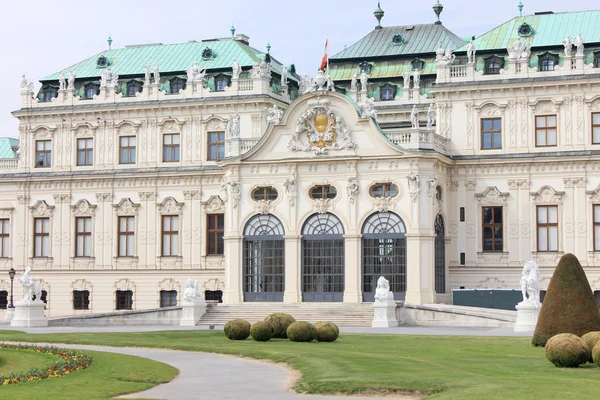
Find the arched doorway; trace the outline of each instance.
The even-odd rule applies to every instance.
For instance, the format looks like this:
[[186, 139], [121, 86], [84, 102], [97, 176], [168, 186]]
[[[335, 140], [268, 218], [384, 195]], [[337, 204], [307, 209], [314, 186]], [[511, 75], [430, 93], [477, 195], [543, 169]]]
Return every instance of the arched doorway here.
[[363, 302], [373, 302], [378, 279], [381, 275], [390, 282], [390, 289], [394, 294], [395, 300], [404, 300], [407, 286], [406, 255], [406, 230], [404, 222], [397, 214], [389, 212], [378, 212], [370, 216], [363, 225], [362, 232], [362, 282]]
[[344, 230], [342, 223], [336, 216], [330, 213], [312, 215], [305, 223], [302, 230], [302, 302], [343, 302], [345, 261]]
[[243, 281], [244, 301], [249, 302], [283, 302], [285, 264], [284, 241], [284, 229], [280, 221], [274, 215], [267, 215], [256, 215], [248, 221], [244, 230], [243, 259], [243, 268], [244, 272]]
[[445, 233], [444, 222], [442, 216], [438, 214], [435, 221], [435, 235], [436, 233], [435, 242], [435, 289], [436, 293], [446, 293], [446, 283], [445, 274], [446, 270], [445, 247]]

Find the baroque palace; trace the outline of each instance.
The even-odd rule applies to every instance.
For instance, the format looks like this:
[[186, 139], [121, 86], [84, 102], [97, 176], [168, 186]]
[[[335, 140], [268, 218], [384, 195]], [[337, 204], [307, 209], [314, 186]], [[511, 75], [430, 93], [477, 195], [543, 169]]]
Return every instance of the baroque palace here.
[[[371, 302], [379, 275], [386, 276], [397, 299], [413, 304], [451, 303], [454, 288], [517, 288], [523, 264], [530, 259], [540, 264], [542, 290], [546, 288], [560, 256], [569, 251], [578, 257], [600, 299], [600, 30], [600, 11], [522, 14], [475, 38], [460, 38], [439, 21], [443, 5], [436, 3], [431, 23], [402, 26], [382, 26], [383, 9], [375, 9], [376, 27], [361, 40], [330, 57], [315, 76], [299, 75], [294, 67], [250, 46], [250, 39], [232, 29], [230, 37], [171, 45], [155, 44], [109, 49], [42, 79], [39, 91], [24, 76], [21, 85], [21, 108], [12, 114], [19, 120], [19, 139], [0, 139], [0, 267], [6, 271], [31, 265], [50, 316], [178, 306], [188, 277], [198, 279], [207, 299], [228, 302]], [[11, 281], [4, 275], [0, 279], [0, 305], [6, 307]]]

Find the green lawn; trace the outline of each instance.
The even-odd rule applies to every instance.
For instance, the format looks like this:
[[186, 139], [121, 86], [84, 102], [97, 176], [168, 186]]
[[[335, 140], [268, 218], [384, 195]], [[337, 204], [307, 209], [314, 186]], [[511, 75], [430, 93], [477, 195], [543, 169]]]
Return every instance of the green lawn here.
[[[89, 351], [83, 351], [93, 358], [92, 364], [83, 371], [75, 371], [66, 376], [59, 378], [25, 382], [0, 387], [0, 399], [11, 399], [46, 400], [50, 399], [75, 400], [109, 399], [118, 395], [142, 391], [162, 383], [168, 382], [178, 376], [178, 370], [168, 365], [139, 357], [109, 353]], [[29, 358], [30, 355], [41, 356], [37, 353], [11, 350], [15, 353], [21, 353], [22, 360], [18, 360], [21, 367], [27, 359], [33, 364], [19, 370], [25, 370], [29, 367], [41, 365], [45, 360], [39, 357]], [[0, 353], [4, 358], [4, 350]]]
[[60, 357], [47, 354], [39, 353], [28, 351], [9, 349], [0, 348], [0, 376], [5, 376], [13, 372], [25, 372], [34, 367], [42, 368], [51, 366], [61, 359]]
[[590, 363], [578, 369], [558, 369], [546, 360], [544, 348], [532, 347], [528, 338], [450, 337], [387, 335], [359, 335], [343, 334], [335, 343], [294, 343], [283, 340], [259, 343], [248, 340], [239, 342], [229, 341], [221, 331], [184, 331], [137, 333], [89, 333], [32, 335], [5, 331], [0, 333], [0, 340], [42, 341], [46, 342], [119, 346], [155, 347], [232, 354], [287, 363], [304, 375], [294, 389], [308, 393], [382, 393], [416, 391], [430, 395], [430, 399], [568, 399], [577, 400], [598, 398], [600, 385], [600, 369]]

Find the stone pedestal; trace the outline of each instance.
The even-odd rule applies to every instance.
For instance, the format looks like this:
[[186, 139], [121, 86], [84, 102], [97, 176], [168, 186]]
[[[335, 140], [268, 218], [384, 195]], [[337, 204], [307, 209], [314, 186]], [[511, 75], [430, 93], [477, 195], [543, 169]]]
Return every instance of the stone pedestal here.
[[204, 300], [198, 300], [192, 303], [182, 303], [182, 316], [180, 320], [180, 326], [195, 326], [196, 324], [206, 312], [207, 305]]
[[526, 302], [523, 302], [518, 304], [515, 308], [517, 309], [517, 319], [513, 329], [515, 333], [516, 332], [532, 332], [535, 330], [537, 322], [540, 312], [541, 308], [541, 304], [537, 305]]
[[13, 319], [15, 312], [15, 308], [7, 308], [7, 310], [5, 316], [5, 322], [9, 322]]
[[374, 319], [372, 323], [372, 327], [394, 327], [400, 325], [396, 317], [396, 302], [393, 300], [386, 300], [384, 301], [376, 301], [373, 303], [374, 313]]
[[48, 326], [48, 321], [44, 314], [44, 310], [45, 304], [41, 301], [34, 301], [22, 300], [15, 303], [15, 307], [14, 316], [11, 321], [10, 327], [22, 327], [26, 328], [35, 327], [44, 327]]

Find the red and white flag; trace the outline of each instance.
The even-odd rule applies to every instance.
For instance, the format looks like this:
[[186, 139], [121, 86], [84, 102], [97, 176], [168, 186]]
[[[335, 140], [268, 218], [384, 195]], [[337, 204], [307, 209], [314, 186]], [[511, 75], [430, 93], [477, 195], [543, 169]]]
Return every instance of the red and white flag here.
[[328, 38], [326, 41], [324, 55], [319, 69], [324, 72], [327, 67], [328, 69]]

